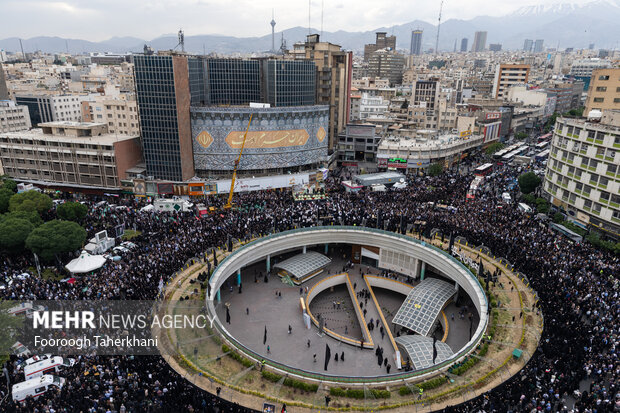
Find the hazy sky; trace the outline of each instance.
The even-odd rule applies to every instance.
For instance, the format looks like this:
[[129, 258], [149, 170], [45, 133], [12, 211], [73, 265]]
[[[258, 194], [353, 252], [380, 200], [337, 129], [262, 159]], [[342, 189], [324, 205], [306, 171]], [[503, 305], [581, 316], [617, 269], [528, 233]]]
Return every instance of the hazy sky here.
[[[202, 34], [220, 34], [240, 37], [265, 35], [269, 33], [272, 7], [275, 11], [276, 31], [298, 26], [308, 27], [308, 1], [302, 0], [68, 0], [61, 1], [47, 0], [0, 0], [0, 38], [15, 37], [56, 36], [96, 41], [105, 40], [114, 36], [132, 36], [150, 40], [162, 34], [176, 33], [182, 27], [187, 36]], [[328, 31], [359, 31], [391, 26], [419, 19], [436, 24], [440, 0], [323, 0], [311, 0], [311, 27], [320, 29], [322, 3], [323, 7], [323, 30]], [[584, 4], [593, 0], [444, 0], [443, 21], [453, 18], [467, 19], [480, 15], [504, 15], [524, 6], [541, 4], [572, 3]]]

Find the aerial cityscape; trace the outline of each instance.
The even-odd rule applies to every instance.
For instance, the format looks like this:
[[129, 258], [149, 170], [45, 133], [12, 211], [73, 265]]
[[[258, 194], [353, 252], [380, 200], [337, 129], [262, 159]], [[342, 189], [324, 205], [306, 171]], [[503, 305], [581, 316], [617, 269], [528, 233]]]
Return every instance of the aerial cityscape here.
[[332, 412], [620, 412], [619, 372], [620, 258], [620, 0], [456, 2], [447, 1], [235, 2], [194, 0], [105, 2], [9, 0], [0, 4], [0, 272], [0, 412], [100, 412], [311, 413]]

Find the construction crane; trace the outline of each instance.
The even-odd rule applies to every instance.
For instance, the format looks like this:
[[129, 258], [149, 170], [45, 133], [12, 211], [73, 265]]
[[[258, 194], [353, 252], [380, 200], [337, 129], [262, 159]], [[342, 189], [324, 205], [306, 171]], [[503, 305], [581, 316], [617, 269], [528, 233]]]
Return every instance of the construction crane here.
[[440, 3], [437, 31], [435, 49], [435, 54], [437, 54], [439, 53], [438, 49], [439, 45], [439, 40], [441, 21], [443, 4], [444, 0], [441, 0]]
[[234, 167], [229, 194], [228, 200], [224, 208], [229, 210], [232, 206], [232, 201], [234, 192], [234, 188], [238, 166], [243, 152], [246, 141], [247, 136], [252, 119], [253, 114], [251, 114], [243, 139], [241, 149], [238, 158], [235, 160]]

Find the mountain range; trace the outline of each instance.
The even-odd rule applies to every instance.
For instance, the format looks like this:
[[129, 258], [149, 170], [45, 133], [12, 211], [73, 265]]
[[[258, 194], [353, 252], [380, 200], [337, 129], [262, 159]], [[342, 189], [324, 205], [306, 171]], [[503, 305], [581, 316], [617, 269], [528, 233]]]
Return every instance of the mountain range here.
[[[501, 43], [504, 49], [521, 49], [525, 39], [544, 39], [546, 47], [561, 47], [587, 48], [593, 42], [596, 48], [617, 49], [620, 43], [620, 0], [596, 0], [583, 5], [561, 4], [523, 7], [510, 14], [498, 17], [482, 16], [467, 20], [451, 19], [441, 24], [439, 47], [440, 51], [452, 51], [455, 44], [459, 51], [462, 38], [468, 38], [470, 50], [475, 31], [487, 31], [487, 48], [489, 43]], [[163, 35], [150, 41], [133, 37], [116, 37], [100, 42], [44, 36], [22, 40], [25, 53], [40, 50], [47, 53], [68, 52], [72, 53], [105, 52], [121, 53], [128, 52], [141, 52], [145, 43], [157, 50], [171, 49], [177, 45], [177, 35]], [[409, 50], [411, 29], [423, 29], [423, 49], [434, 48], [438, 26], [419, 20], [415, 20], [408, 23], [389, 27], [379, 27], [372, 31], [356, 32], [339, 31], [333, 32], [324, 32], [320, 39], [341, 45], [345, 49], [360, 52], [366, 43], [374, 43], [375, 32], [384, 31], [397, 37], [397, 49]], [[263, 52], [271, 49], [271, 35], [242, 38], [219, 35], [192, 35], [185, 33], [185, 50], [191, 53], [215, 52], [223, 54]], [[275, 33], [276, 49], [283, 39], [291, 49], [293, 43], [305, 40], [309, 28], [296, 27]], [[0, 49], [15, 52], [20, 51], [19, 39], [14, 37], [0, 40]], [[313, 28], [313, 33], [319, 32]]]

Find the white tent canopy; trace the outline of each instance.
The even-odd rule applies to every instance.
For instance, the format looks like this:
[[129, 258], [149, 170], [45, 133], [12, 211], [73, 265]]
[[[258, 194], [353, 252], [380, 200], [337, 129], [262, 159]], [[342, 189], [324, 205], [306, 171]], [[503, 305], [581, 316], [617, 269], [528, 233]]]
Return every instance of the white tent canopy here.
[[87, 273], [98, 269], [102, 267], [106, 260], [103, 256], [99, 255], [90, 255], [87, 251], [82, 251], [79, 257], [73, 260], [64, 267], [69, 271], [74, 274], [79, 273]]

